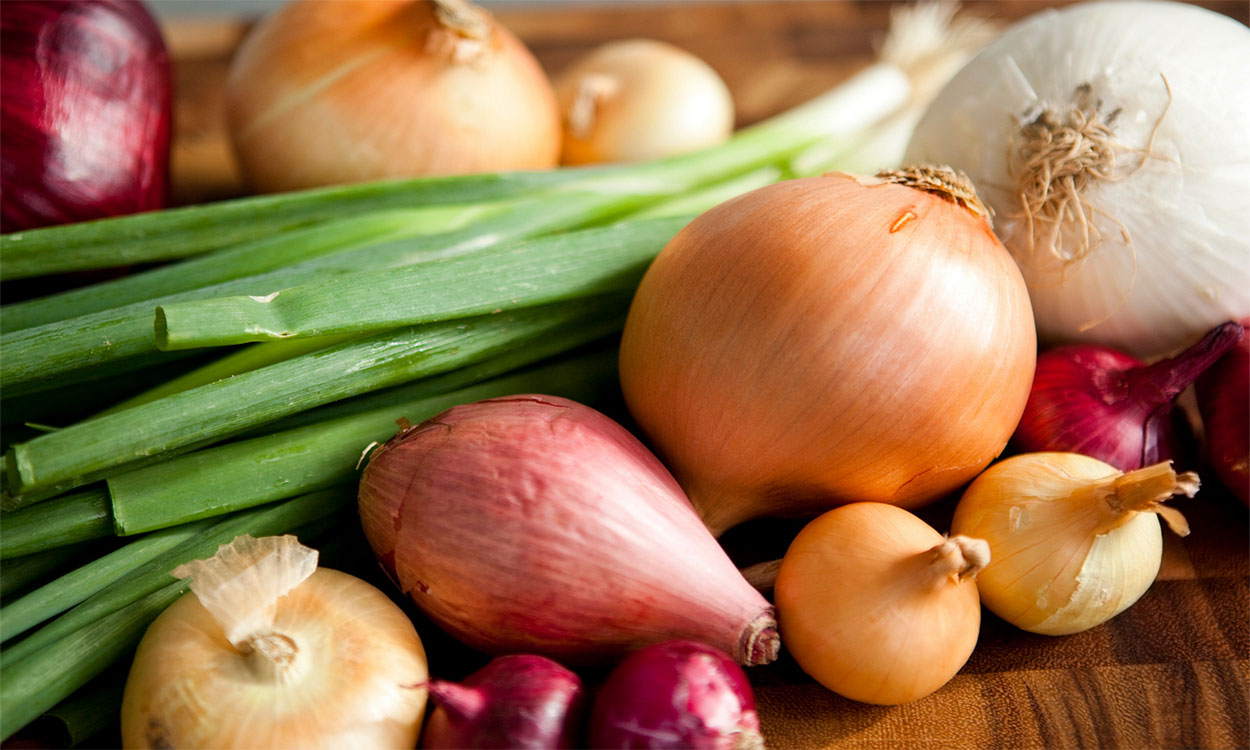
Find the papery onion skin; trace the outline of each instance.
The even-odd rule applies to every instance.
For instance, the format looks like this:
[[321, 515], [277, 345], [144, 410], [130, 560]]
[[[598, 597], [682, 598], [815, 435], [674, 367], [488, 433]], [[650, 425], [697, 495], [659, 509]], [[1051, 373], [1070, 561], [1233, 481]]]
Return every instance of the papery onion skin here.
[[425, 724], [420, 747], [428, 749], [510, 748], [514, 750], [554, 750], [580, 746], [586, 698], [580, 679], [575, 673], [547, 658], [530, 654], [513, 654], [496, 658], [458, 684], [435, 680], [429, 686], [436, 707]]
[[644, 161], [666, 157], [722, 143], [732, 135], [734, 124], [734, 104], [729, 88], [712, 67], [692, 53], [665, 42], [648, 39], [629, 39], [606, 43], [570, 64], [555, 80], [554, 85], [564, 119], [562, 165]]
[[120, 715], [124, 748], [322, 748], [331, 749], [412, 748], [417, 741], [426, 702], [425, 680], [428, 676], [424, 648], [410, 620], [384, 593], [354, 576], [321, 567], [277, 603], [273, 631], [291, 639], [299, 650], [288, 676], [279, 681], [251, 671], [249, 659], [226, 640], [222, 628], [194, 594], [185, 594], [154, 621], [141, 640], [128, 678]]
[[778, 183], [729, 201], [698, 217], [669, 243], [646, 273], [630, 309], [621, 346], [620, 375], [629, 410], [715, 534], [754, 516], [811, 514], [852, 501], [878, 501], [913, 507], [928, 503], [970, 480], [1004, 448], [1025, 406], [1035, 364], [1036, 342], [1027, 293], [1017, 269], [983, 216], [933, 193], [872, 178], [837, 174]]
[[1239, 343], [1227, 352], [1225, 356], [1199, 377], [1195, 385], [1195, 393], [1204, 428], [1208, 458], [1218, 478], [1243, 503], [1250, 507], [1250, 318], [1239, 321], [1245, 333]]
[[698, 640], [721, 648], [746, 665], [774, 661], [779, 646], [771, 606], [745, 580], [699, 519], [671, 475], [633, 435], [608, 417], [582, 404], [552, 396], [524, 394], [459, 406], [400, 434], [372, 454], [360, 482], [359, 509], [366, 538], [391, 578], [434, 621], [466, 644], [488, 653], [535, 652], [568, 663], [605, 663], [647, 643], [676, 638]]
[[[1154, 513], [1113, 506], [1113, 492], [1092, 490], [1127, 475], [1097, 459], [1068, 451], [1017, 454], [992, 466], [975, 479], [959, 500], [952, 522], [952, 533], [978, 536], [990, 544], [992, 561], [977, 577], [982, 603], [999, 617], [1026, 631], [1048, 635], [1066, 635], [1088, 630], [1123, 612], [1144, 594], [1156, 578], [1162, 560], [1162, 536], [1159, 520]], [[1197, 475], [1173, 475], [1172, 481], [1193, 482], [1184, 491], [1192, 495], [1197, 489]]]
[[5, 90], [0, 102], [0, 159], [3, 188], [0, 192], [0, 233], [163, 208], [168, 202], [171, 123], [171, 62], [159, 27], [143, 4], [135, 0], [42, 0], [35, 2], [5, 0], [1, 22], [4, 42], [0, 65]]
[[747, 676], [728, 654], [702, 643], [676, 640], [649, 645], [629, 655], [615, 667], [598, 690], [592, 710], [589, 733], [590, 746], [603, 749], [622, 748], [737, 750], [762, 750], [764, 744], [753, 692]]
[[388, 178], [550, 168], [556, 165], [560, 146], [560, 119], [552, 86], [535, 58], [517, 37], [489, 16], [489, 35], [482, 41], [468, 39], [443, 25], [441, 11], [476, 19], [480, 9], [462, 0], [291, 0], [256, 26], [235, 55], [226, 86], [227, 111], [232, 141], [248, 184], [257, 191], [271, 192]]
[[788, 548], [776, 579], [775, 596], [784, 643], [804, 671], [826, 687], [852, 700], [883, 705], [897, 705], [921, 699], [948, 683], [968, 660], [978, 641], [981, 611], [975, 577], [963, 577], [937, 564], [933, 552], [948, 540], [925, 522], [903, 508], [879, 503], [852, 503], [827, 512], [806, 525]]
[[[1034, 14], [1006, 30], [971, 61], [939, 93], [915, 129], [905, 159], [948, 164], [967, 173], [995, 213], [996, 229], [1025, 272], [1043, 346], [1090, 342], [1115, 347], [1146, 360], [1175, 352], [1223, 321], [1250, 316], [1250, 215], [1244, 200], [1250, 188], [1250, 97], [1246, 97], [1243, 71], [1250, 69], [1250, 30], [1236, 20], [1189, 2], [1083, 2]], [[1070, 199], [1059, 241], [1050, 239], [1048, 224], [1022, 210], [1025, 196], [1043, 194], [1027, 183], [1022, 127], [1038, 123], [1046, 110], [1059, 116], [1083, 101], [1087, 123], [1109, 124], [1114, 163], [1099, 155], [1085, 168], [1074, 162], [1072, 184], [1055, 176], [1048, 193], [1052, 207], [1077, 194], [1086, 206]], [[1073, 145], [1056, 134], [1052, 142], [1080, 159], [1107, 152], [1089, 140]], [[1053, 176], [1065, 173], [1056, 159], [1048, 171]]]

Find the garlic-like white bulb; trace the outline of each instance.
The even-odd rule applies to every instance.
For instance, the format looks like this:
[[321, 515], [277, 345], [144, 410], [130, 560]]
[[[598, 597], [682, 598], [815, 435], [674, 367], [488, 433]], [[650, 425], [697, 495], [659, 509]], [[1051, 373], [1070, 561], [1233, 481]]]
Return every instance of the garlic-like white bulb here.
[[1192, 496], [1200, 486], [1196, 473], [1177, 474], [1167, 462], [1124, 473], [1101, 461], [1075, 453], [1043, 452], [1018, 455], [991, 466], [970, 485], [958, 504], [952, 523], [952, 533], [985, 539], [991, 547], [991, 560], [977, 580], [982, 602], [999, 617], [1025, 630], [1046, 635], [1062, 635], [1084, 631], [1108, 620], [1134, 604], [1154, 582], [1163, 557], [1159, 515], [1181, 536], [1189, 532], [1181, 513], [1160, 503], [1177, 494]]
[[423, 646], [409, 618], [386, 595], [368, 583], [342, 572], [316, 567], [317, 551], [301, 546], [294, 536], [255, 538], [243, 536], [220, 548], [215, 557], [179, 567], [173, 575], [192, 578], [191, 592], [170, 606], [149, 628], [139, 646], [128, 679], [122, 704], [122, 739], [126, 748], [204, 747], [223, 748], [410, 748], [415, 745], [425, 708], [427, 667]]

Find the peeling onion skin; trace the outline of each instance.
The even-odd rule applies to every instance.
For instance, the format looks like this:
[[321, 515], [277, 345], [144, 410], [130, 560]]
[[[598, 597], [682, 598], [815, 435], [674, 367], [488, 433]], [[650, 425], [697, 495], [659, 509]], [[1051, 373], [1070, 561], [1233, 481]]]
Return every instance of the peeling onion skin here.
[[778, 645], [771, 606], [742, 576], [701, 522], [669, 473], [631, 433], [601, 413], [567, 399], [538, 395], [520, 395], [459, 406], [398, 435], [372, 455], [360, 482], [359, 510], [366, 539], [393, 580], [430, 618], [465, 644], [487, 653], [535, 653], [573, 664], [609, 662], [640, 646], [674, 637], [698, 640], [725, 650], [746, 665], [775, 660]]
[[621, 383], [630, 412], [680, 482], [714, 535], [755, 516], [808, 516], [847, 502], [874, 501], [915, 508], [930, 502], [970, 480], [1002, 451], [1023, 413], [1035, 366], [1036, 342], [1028, 296], [1018, 270], [984, 218], [929, 192], [852, 175], [835, 174], [778, 183], [724, 203], [694, 220], [665, 247], [642, 280], [627, 318], [620, 354]]
[[489, 41], [467, 48], [470, 59], [454, 59], [453, 45], [464, 40], [439, 22], [438, 7], [464, 8], [469, 3], [451, 0], [292, 0], [264, 19], [247, 37], [234, 58], [226, 85], [227, 112], [232, 142], [249, 187], [265, 193], [390, 178], [552, 168], [558, 163], [562, 125], [553, 89], [538, 61], [515, 35], [491, 18]]
[[124, 748], [311, 748], [370, 750], [414, 747], [419, 734], [427, 697], [423, 685], [428, 677], [424, 648], [409, 618], [382, 592], [364, 581], [338, 571], [322, 568], [278, 601], [272, 631], [291, 638], [299, 651], [286, 680], [251, 673], [249, 659], [228, 642], [222, 628], [194, 594], [187, 593], [157, 617], [140, 642], [128, 679], [120, 713]]

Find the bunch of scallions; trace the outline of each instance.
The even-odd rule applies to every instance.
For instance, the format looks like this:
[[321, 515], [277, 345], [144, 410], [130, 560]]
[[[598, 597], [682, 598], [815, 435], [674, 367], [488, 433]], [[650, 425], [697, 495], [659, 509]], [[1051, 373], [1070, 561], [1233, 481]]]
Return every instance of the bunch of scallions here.
[[399, 417], [416, 423], [452, 405], [510, 393], [539, 391], [594, 404], [616, 389], [613, 338], [621, 329], [632, 291], [650, 260], [692, 216], [728, 198], [777, 180], [831, 170], [870, 171], [895, 166], [927, 99], [991, 34], [984, 23], [955, 17], [951, 5], [925, 4], [897, 14], [879, 60], [809, 103], [747, 128], [721, 146], [645, 164], [381, 182], [241, 199], [0, 236], [0, 277], [6, 281], [80, 270], [158, 263], [149, 270], [0, 308], [0, 403], [5, 457], [0, 552], [3, 569], [0, 615], [0, 739], [9, 737], [50, 709], [81, 739], [115, 718], [121, 681], [101, 673], [127, 657], [155, 616], [186, 590], [168, 571], [239, 537], [293, 533], [315, 541], [351, 513], [361, 452], [395, 434]]

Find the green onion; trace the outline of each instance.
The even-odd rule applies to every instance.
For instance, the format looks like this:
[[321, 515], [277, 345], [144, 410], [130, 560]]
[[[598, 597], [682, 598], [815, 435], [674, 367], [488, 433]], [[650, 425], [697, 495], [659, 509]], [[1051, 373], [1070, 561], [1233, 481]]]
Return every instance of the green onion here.
[[233, 345], [246, 342], [365, 333], [554, 302], [588, 295], [632, 291], [653, 258], [692, 217], [632, 221], [495, 247], [470, 255], [383, 271], [366, 272], [287, 289], [265, 297], [239, 296], [176, 303], [156, 308], [156, 344], [164, 350]]
[[4, 680], [0, 684], [0, 739], [7, 739], [14, 733], [84, 685], [110, 665], [134, 649], [153, 620], [184, 593], [188, 585], [182, 581], [174, 581], [141, 598], [89, 623], [61, 639], [50, 642], [27, 658], [5, 668]]
[[466, 206], [434, 205], [411, 209], [379, 211], [289, 231], [209, 253], [177, 263], [5, 307], [0, 330], [13, 331], [107, 310], [136, 302], [143, 302], [247, 276], [259, 274], [319, 256], [411, 236], [430, 235], [459, 229], [489, 213], [501, 209], [497, 204], [477, 204]]
[[212, 523], [206, 521], [163, 530], [139, 538], [60, 577], [0, 608], [0, 643], [5, 641], [76, 605], [123, 576], [129, 571], [198, 536]]
[[256, 537], [287, 533], [299, 528], [326, 523], [325, 519], [350, 506], [355, 495], [353, 486], [329, 489], [196, 525], [202, 531], [181, 544], [124, 571], [122, 575], [75, 606], [0, 652], [0, 669], [4, 670], [6, 684], [9, 680], [9, 667], [53, 646], [58, 640], [119, 609], [165, 586], [173, 569], [186, 562], [211, 556], [222, 545], [245, 533]]
[[[590, 403], [603, 400], [603, 393], [615, 390], [615, 351], [580, 357], [438, 395], [430, 395], [429, 389], [419, 389], [408, 398], [363, 412], [255, 438], [216, 446], [111, 478], [108, 482], [118, 534], [125, 535], [140, 533], [226, 513], [356, 479], [363, 451], [394, 436], [400, 417], [417, 424], [455, 405], [512, 394], [540, 392]], [[447, 374], [466, 378], [474, 376], [466, 369]], [[520, 355], [533, 359], [538, 353], [527, 350]], [[518, 356], [507, 364], [520, 365]], [[211, 484], [203, 481], [206, 476], [213, 476]], [[504, 363], [486, 362], [497, 367]]]
[[405, 329], [344, 343], [116, 413], [78, 423], [9, 448], [6, 474], [11, 490], [10, 507], [18, 507], [106, 475], [134, 461], [175, 449], [200, 446], [258, 425], [341, 398], [399, 384], [476, 362], [579, 324], [602, 326], [599, 336], [619, 329], [629, 300], [618, 297], [590, 299]]
[[38, 509], [29, 508], [4, 514], [0, 534], [0, 559], [5, 560], [75, 543], [108, 536], [113, 533], [113, 522], [108, 492], [101, 488], [64, 496], [44, 503]]
[[6, 280], [74, 270], [82, 270], [182, 258], [330, 220], [381, 210], [438, 204], [464, 204], [506, 199], [604, 171], [538, 172], [427, 178], [340, 186], [275, 195], [258, 196], [34, 230], [0, 236], [0, 252], [5, 259], [0, 278]]
[[[94, 742], [93, 747], [115, 746], [120, 728], [120, 714], [118, 708], [122, 702], [130, 665], [122, 662], [116, 664], [46, 712], [39, 718], [39, 727], [52, 732], [55, 726], [56, 747], [78, 747], [89, 741]], [[103, 737], [102, 732], [113, 732], [112, 737]]]
[[0, 577], [0, 599], [7, 601], [14, 594], [35, 583], [49, 580], [54, 576], [73, 567], [76, 561], [89, 552], [94, 555], [101, 547], [100, 543], [81, 542], [62, 547], [50, 549], [15, 558], [4, 560], [2, 564], [3, 573]]

